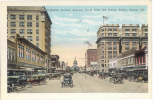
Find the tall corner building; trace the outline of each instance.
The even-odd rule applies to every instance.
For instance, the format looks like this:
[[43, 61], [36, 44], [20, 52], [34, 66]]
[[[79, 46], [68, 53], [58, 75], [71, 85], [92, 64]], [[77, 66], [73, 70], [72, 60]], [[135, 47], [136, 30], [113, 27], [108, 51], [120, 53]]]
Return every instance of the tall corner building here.
[[115, 57], [119, 54], [120, 50], [119, 48], [120, 44], [120, 33], [119, 24], [104, 24], [106, 25], [102, 25], [99, 29], [97, 33], [97, 42], [96, 40], [97, 46], [97, 66], [100, 67], [100, 71], [104, 72], [108, 72], [109, 67], [109, 63], [108, 61], [114, 57]]
[[142, 24], [142, 27], [140, 28], [139, 24], [122, 24], [121, 28], [119, 25], [120, 24], [107, 24], [100, 26], [100, 27], [97, 33], [97, 42], [96, 40], [97, 46], [97, 64], [100, 68], [100, 71], [104, 72], [108, 72], [109, 66], [109, 60], [116, 57], [119, 53], [122, 53], [132, 48], [134, 48], [138, 49], [143, 48], [143, 47], [148, 45], [148, 25]]
[[10, 37], [14, 38], [16, 33], [20, 34], [21, 37], [23, 37], [31, 42], [45, 52], [47, 52], [49, 55], [51, 51], [51, 37], [50, 39], [51, 31], [51, 26], [52, 22], [45, 8], [46, 7], [36, 6], [21, 6], [23, 7], [17, 6], [8, 6], [7, 9], [7, 36]]

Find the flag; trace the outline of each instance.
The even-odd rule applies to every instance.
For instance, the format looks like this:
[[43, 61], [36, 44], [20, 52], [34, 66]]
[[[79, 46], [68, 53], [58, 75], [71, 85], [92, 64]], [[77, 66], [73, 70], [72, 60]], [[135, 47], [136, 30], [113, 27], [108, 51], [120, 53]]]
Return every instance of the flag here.
[[92, 44], [91, 44], [87, 41], [85, 43], [90, 45], [88, 46], [92, 46]]
[[88, 44], [91, 46], [92, 46], [92, 44]]
[[108, 17], [104, 16], [102, 17], [108, 20]]

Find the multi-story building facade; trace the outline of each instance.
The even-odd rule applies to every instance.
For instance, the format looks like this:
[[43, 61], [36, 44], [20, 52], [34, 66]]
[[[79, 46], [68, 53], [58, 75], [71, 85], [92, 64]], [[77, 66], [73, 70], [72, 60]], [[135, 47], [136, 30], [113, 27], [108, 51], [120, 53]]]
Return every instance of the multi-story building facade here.
[[88, 49], [86, 53], [85, 54], [86, 61], [87, 65], [87, 67], [91, 67], [91, 62], [97, 62], [97, 49]]
[[16, 33], [20, 34], [20, 36], [25, 38], [26, 39], [31, 42], [38, 47], [43, 51], [47, 53], [46, 57], [45, 58], [46, 62], [45, 60], [47, 71], [49, 70], [47, 69], [51, 67], [49, 66], [51, 61], [50, 62], [51, 44], [51, 25], [52, 23], [50, 18], [45, 8], [46, 7], [38, 7], [26, 6], [22, 7], [16, 6], [9, 6], [7, 9], [7, 31], [8, 37], [10, 37], [14, 38]]
[[[135, 52], [136, 48], [132, 48], [132, 49], [126, 51], [122, 53], [122, 65], [121, 70], [124, 69], [128, 70], [126, 71], [132, 71], [133, 70], [134, 67], [135, 69]], [[131, 70], [131, 69], [132, 69], [132, 70]]]
[[98, 31], [97, 34], [97, 43], [96, 41], [97, 45], [97, 63], [100, 68], [100, 71], [104, 72], [108, 72], [109, 66], [109, 59], [113, 59], [112, 58], [117, 56], [118, 53], [119, 55], [119, 49], [120, 33], [119, 24], [108, 24], [101, 26]]
[[141, 35], [141, 48], [145, 47], [146, 45], [148, 48], [148, 25], [142, 24], [141, 31], [142, 32]]
[[[130, 24], [122, 24], [122, 26], [123, 27], [119, 28], [119, 24], [105, 24], [100, 27], [97, 33], [97, 42], [96, 40], [97, 46], [97, 64], [100, 68], [102, 72], [108, 72], [109, 59], [115, 58], [119, 53], [122, 53], [130, 49], [134, 48], [138, 49], [143, 48], [144, 44], [146, 45], [148, 42], [148, 37], [146, 36], [142, 36], [145, 34], [144, 31], [146, 29], [145, 33], [146, 31], [147, 33], [147, 28], [148, 26], [143, 24], [141, 29], [140, 29], [138, 24], [134, 25]], [[121, 58], [120, 61], [122, 64]], [[117, 66], [120, 67], [122, 66]]]
[[135, 56], [135, 65], [139, 68], [143, 68], [148, 69], [148, 59], [147, 61], [148, 57], [148, 53], [147, 46], [144, 47], [144, 48], [137, 50], [136, 49]]
[[59, 65], [59, 57], [60, 59], [59, 55], [51, 55], [52, 69], [53, 67], [56, 71], [60, 66]]
[[130, 24], [122, 24], [122, 33], [121, 37], [122, 35], [121, 42], [121, 52], [124, 52], [132, 48], [134, 48], [139, 49], [140, 47], [140, 35], [139, 24], [134, 25]]
[[15, 69], [17, 68], [30, 69], [34, 71], [42, 70], [46, 69], [45, 66], [45, 57], [46, 53], [36, 46], [31, 43], [31, 42], [17, 34], [16, 33], [15, 38], [8, 38], [7, 41], [7, 53], [8, 65], [8, 69]]
[[109, 62], [109, 70], [116, 70], [118, 65], [118, 61], [117, 57], [110, 59]]

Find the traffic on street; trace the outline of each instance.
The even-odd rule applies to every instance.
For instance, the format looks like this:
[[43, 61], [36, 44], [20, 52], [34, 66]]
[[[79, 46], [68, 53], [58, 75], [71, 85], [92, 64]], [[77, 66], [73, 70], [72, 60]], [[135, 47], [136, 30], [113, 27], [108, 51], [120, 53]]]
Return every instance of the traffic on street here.
[[123, 78], [123, 82], [119, 82], [113, 83], [115, 82], [109, 80], [113, 77], [111, 77], [109, 76], [102, 79], [103, 78], [99, 78], [99, 75], [101, 74], [94, 74], [92, 75], [88, 73], [83, 73], [75, 72], [72, 74], [68, 73], [65, 75], [70, 75], [71, 77], [72, 82], [73, 80], [73, 85], [69, 84], [65, 84], [63, 87], [63, 81], [67, 79], [63, 77], [65, 76], [63, 75], [59, 76], [61, 77], [47, 78], [43, 81], [37, 84], [31, 84], [31, 86], [28, 86], [27, 84], [26, 88], [18, 88], [18, 90], [14, 91], [11, 92], [14, 93], [147, 93], [148, 91], [148, 83], [146, 82], [142, 82], [130, 81], [129, 78], [125, 79], [126, 78]]

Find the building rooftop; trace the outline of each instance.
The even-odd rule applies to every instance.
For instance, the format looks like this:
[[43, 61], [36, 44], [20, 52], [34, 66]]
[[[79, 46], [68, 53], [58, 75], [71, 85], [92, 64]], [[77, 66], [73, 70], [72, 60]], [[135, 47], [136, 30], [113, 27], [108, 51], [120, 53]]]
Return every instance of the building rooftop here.
[[94, 51], [98, 49], [96, 49], [89, 49], [86, 51]]
[[130, 26], [134, 26], [139, 27], [139, 24], [122, 24], [122, 27]]
[[36, 11], [45, 12], [46, 15], [50, 23], [52, 24], [52, 22], [50, 18], [46, 9], [44, 8], [46, 7], [38, 6], [8, 6], [7, 9], [7, 11], [28, 11], [26, 10], [31, 11]]
[[8, 6], [7, 9], [9, 11], [18, 11], [23, 10], [21, 11], [30, 10], [35, 10], [42, 11], [46, 11], [45, 8], [46, 7], [38, 6]]

